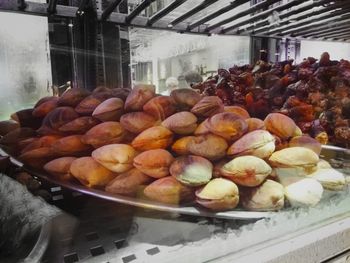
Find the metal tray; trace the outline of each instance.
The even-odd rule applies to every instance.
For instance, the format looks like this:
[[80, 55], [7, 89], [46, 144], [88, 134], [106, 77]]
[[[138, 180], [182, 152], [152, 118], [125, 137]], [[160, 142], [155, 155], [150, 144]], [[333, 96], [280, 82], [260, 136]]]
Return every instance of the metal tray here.
[[[0, 155], [5, 156], [9, 156], [12, 163], [20, 167], [31, 174], [52, 183], [77, 192], [120, 203], [147, 209], [153, 209], [166, 212], [176, 213], [202, 217], [211, 217], [227, 219], [234, 219], [247, 220], [268, 218], [277, 213], [283, 213], [283, 211], [275, 212], [255, 212], [251, 211], [237, 210], [222, 212], [212, 212], [194, 205], [180, 206], [165, 204], [157, 202], [114, 194], [99, 190], [86, 187], [77, 183], [72, 182], [60, 181], [50, 177], [45, 173], [32, 168], [25, 165], [21, 162], [7, 153], [7, 152], [0, 148]], [[340, 148], [340, 147], [325, 145], [322, 149], [321, 156], [327, 160], [333, 159], [334, 160], [341, 160], [350, 155], [350, 149]]]

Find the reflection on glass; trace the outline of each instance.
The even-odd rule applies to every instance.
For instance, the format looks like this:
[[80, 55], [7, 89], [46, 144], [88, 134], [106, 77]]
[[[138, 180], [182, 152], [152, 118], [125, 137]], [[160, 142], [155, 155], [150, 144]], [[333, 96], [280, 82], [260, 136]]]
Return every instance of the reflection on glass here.
[[2, 105], [0, 111], [0, 119], [8, 119], [10, 114], [20, 109], [30, 107], [40, 98], [50, 94], [51, 73], [48, 38], [48, 27], [47, 18], [19, 14], [7, 13], [0, 13], [0, 90], [0, 104]]

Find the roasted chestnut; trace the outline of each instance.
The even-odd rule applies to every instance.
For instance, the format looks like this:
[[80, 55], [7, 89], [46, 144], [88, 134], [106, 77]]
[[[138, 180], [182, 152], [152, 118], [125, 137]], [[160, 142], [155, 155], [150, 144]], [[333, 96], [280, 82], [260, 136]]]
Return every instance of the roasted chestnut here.
[[155, 178], [159, 178], [164, 177], [169, 175], [169, 170], [170, 166], [173, 162], [175, 160], [171, 154], [167, 151], [163, 149], [153, 149], [155, 150], [150, 150], [143, 152], [134, 158], [133, 165], [142, 172], [149, 176]]
[[92, 156], [95, 160], [106, 168], [114, 172], [118, 173], [122, 173], [127, 171], [133, 168], [133, 160], [137, 154], [135, 150], [130, 146], [126, 144], [111, 144], [100, 147], [92, 152]]
[[258, 158], [254, 156], [242, 156], [234, 159], [223, 166], [221, 170], [221, 174], [236, 183], [240, 185], [245, 186], [252, 187], [260, 185], [272, 172], [272, 168], [262, 159]]
[[210, 160], [217, 160], [225, 156], [226, 155], [226, 151], [228, 147], [226, 140], [219, 136], [211, 134], [205, 134], [207, 135], [196, 136], [191, 140], [189, 140], [187, 148], [188, 150], [191, 154], [201, 156]]
[[163, 203], [178, 205], [187, 201], [192, 201], [194, 198], [194, 190], [191, 188], [180, 183], [176, 179], [171, 176], [167, 176], [159, 179], [155, 181], [146, 187], [144, 191], [145, 196], [152, 200], [157, 201]]
[[177, 158], [172, 164], [170, 168], [170, 174], [179, 181], [183, 184], [190, 186], [199, 186], [208, 183], [212, 177], [213, 165], [209, 161], [199, 156], [189, 155], [187, 156], [182, 156]]
[[136, 150], [141, 151], [145, 151], [155, 149], [165, 149], [172, 143], [173, 139], [173, 133], [169, 130], [166, 128], [162, 126], [157, 126], [149, 128], [141, 133], [133, 140], [131, 144]]
[[176, 113], [167, 118], [162, 122], [162, 126], [166, 127], [167, 128], [173, 132], [177, 134], [185, 135], [193, 133], [197, 127], [197, 117], [193, 114], [185, 111], [183, 112]]
[[226, 210], [233, 209], [238, 205], [239, 201], [239, 193], [237, 185], [233, 182], [229, 180], [222, 178], [215, 178], [202, 188], [196, 191], [196, 202], [205, 207], [212, 210], [217, 211], [222, 211]]

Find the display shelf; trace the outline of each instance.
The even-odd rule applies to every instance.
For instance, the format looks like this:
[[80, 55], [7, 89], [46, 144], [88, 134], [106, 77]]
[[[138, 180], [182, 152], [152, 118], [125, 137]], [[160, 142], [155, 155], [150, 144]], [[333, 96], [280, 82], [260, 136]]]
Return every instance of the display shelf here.
[[203, 209], [192, 204], [184, 205], [173, 205], [160, 203], [142, 199], [124, 196], [110, 193], [101, 190], [89, 188], [77, 183], [58, 180], [39, 170], [28, 167], [16, 159], [8, 155], [4, 150], [0, 148], [0, 156], [9, 156], [11, 162], [22, 169], [35, 176], [45, 181], [73, 191], [110, 201], [123, 204], [142, 208], [187, 215], [201, 217], [208, 217], [229, 219], [250, 220], [265, 218], [267, 218], [275, 214], [277, 212], [267, 212], [251, 211], [237, 210], [222, 212], [213, 212], [209, 210]]

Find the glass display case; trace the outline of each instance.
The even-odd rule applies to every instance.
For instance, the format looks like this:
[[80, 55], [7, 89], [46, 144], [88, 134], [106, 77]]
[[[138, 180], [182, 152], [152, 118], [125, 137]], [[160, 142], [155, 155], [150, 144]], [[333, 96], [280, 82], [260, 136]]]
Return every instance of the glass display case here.
[[44, 1], [9, 0], [0, 2], [0, 180], [0, 262], [168, 262], [346, 262], [350, 247], [349, 191], [350, 173], [350, 33], [348, 26], [350, 9], [349, 1], [249, 0], [126, 0], [76, 1], [54, 0]]

